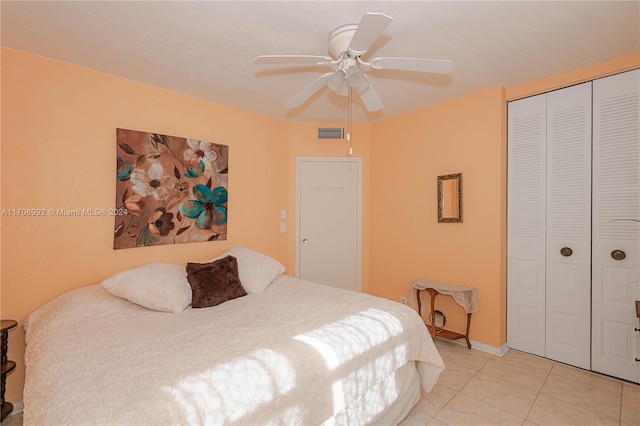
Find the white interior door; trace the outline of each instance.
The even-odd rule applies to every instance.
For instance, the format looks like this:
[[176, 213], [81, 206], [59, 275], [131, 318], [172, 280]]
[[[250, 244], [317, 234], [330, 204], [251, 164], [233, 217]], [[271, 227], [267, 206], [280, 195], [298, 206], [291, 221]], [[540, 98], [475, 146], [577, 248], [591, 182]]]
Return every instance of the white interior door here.
[[508, 110], [508, 276], [508, 323], [507, 334], [509, 347], [545, 357], [545, 196], [546, 162], [546, 95], [540, 95], [509, 103]]
[[361, 288], [361, 158], [298, 158], [297, 163], [297, 214], [296, 274], [299, 278], [336, 287], [357, 291]]
[[640, 334], [633, 329], [639, 325], [635, 315], [634, 300], [640, 300], [640, 223], [632, 221], [640, 219], [640, 69], [593, 81], [594, 104], [593, 153], [593, 294], [592, 317], [593, 340], [592, 353], [592, 370], [640, 383], [640, 347]]
[[546, 357], [586, 369], [590, 369], [591, 335], [590, 325], [591, 317], [591, 115], [591, 81], [547, 94], [547, 125], [546, 244]]

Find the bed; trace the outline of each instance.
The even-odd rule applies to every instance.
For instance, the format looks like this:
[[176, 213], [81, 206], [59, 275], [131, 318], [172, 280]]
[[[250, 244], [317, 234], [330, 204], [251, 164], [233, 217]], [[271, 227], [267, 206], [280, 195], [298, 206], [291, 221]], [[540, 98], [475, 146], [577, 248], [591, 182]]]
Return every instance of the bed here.
[[[27, 347], [25, 358], [24, 425], [163, 424], [397, 424], [420, 398], [420, 389], [431, 392], [444, 365], [419, 316], [410, 307], [381, 298], [307, 282], [279, 273], [272, 279], [273, 270], [266, 288], [202, 310], [189, 306], [176, 313], [159, 311], [142, 306], [105, 288], [105, 283], [76, 289], [57, 298], [32, 313], [25, 323]], [[243, 265], [238, 256], [239, 277], [242, 282]]]

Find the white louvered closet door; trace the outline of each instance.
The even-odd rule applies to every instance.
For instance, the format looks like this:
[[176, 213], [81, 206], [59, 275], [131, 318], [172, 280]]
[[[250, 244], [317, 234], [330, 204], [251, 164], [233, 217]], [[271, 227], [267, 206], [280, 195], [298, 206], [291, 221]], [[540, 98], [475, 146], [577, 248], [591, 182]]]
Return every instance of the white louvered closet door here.
[[591, 118], [591, 82], [547, 93], [547, 130], [546, 134], [547, 154], [546, 211], [546, 357], [558, 361], [586, 369], [590, 369], [591, 335], [590, 325], [591, 305]]
[[[640, 383], [640, 352], [640, 334], [633, 329], [639, 325], [635, 315], [634, 300], [640, 300], [640, 223], [632, 221], [640, 218], [640, 69], [594, 81], [593, 174], [593, 300], [592, 323], [593, 335], [592, 358], [592, 370]], [[622, 251], [625, 259], [613, 259], [622, 257]]]
[[509, 142], [508, 169], [508, 278], [508, 319], [507, 335], [509, 347], [545, 357], [545, 192], [546, 158], [546, 95], [540, 95], [509, 103], [508, 109], [508, 138]]

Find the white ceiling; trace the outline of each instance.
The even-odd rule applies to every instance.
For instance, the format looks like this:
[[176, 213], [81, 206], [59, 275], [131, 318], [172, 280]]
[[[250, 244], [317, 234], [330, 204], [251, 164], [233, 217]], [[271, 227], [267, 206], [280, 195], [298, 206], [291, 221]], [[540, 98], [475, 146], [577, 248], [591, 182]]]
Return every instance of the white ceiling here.
[[354, 103], [354, 122], [370, 122], [386, 119], [483, 89], [500, 85], [511, 87], [628, 54], [640, 51], [640, 1], [590, 1], [383, 1], [143, 1], [139, 2], [83, 1], [1, 1], [1, 46], [48, 57], [264, 115], [291, 121], [337, 123], [346, 121], [347, 98], [339, 96], [325, 88], [298, 109], [287, 111], [284, 105], [295, 94], [327, 69], [253, 65], [252, 59], [261, 54], [296, 54], [327, 55], [327, 38], [331, 31], [344, 24], [358, 23], [365, 12], [384, 12], [395, 20], [362, 59], [373, 56], [403, 56], [454, 60], [454, 72], [449, 76], [393, 71], [372, 70], [370, 76], [385, 105], [382, 111], [367, 113], [358, 98]]

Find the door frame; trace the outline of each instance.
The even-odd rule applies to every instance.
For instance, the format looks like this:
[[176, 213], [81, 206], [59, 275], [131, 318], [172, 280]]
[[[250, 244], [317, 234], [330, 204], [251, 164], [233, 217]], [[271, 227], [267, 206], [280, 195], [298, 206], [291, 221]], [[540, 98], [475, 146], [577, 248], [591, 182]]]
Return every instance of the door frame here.
[[300, 215], [301, 209], [301, 167], [303, 162], [325, 162], [352, 163], [356, 164], [357, 168], [357, 227], [356, 234], [357, 236], [356, 249], [357, 292], [361, 292], [362, 270], [362, 157], [296, 157], [296, 222], [295, 245], [295, 277], [300, 278], [300, 257], [301, 219]]

